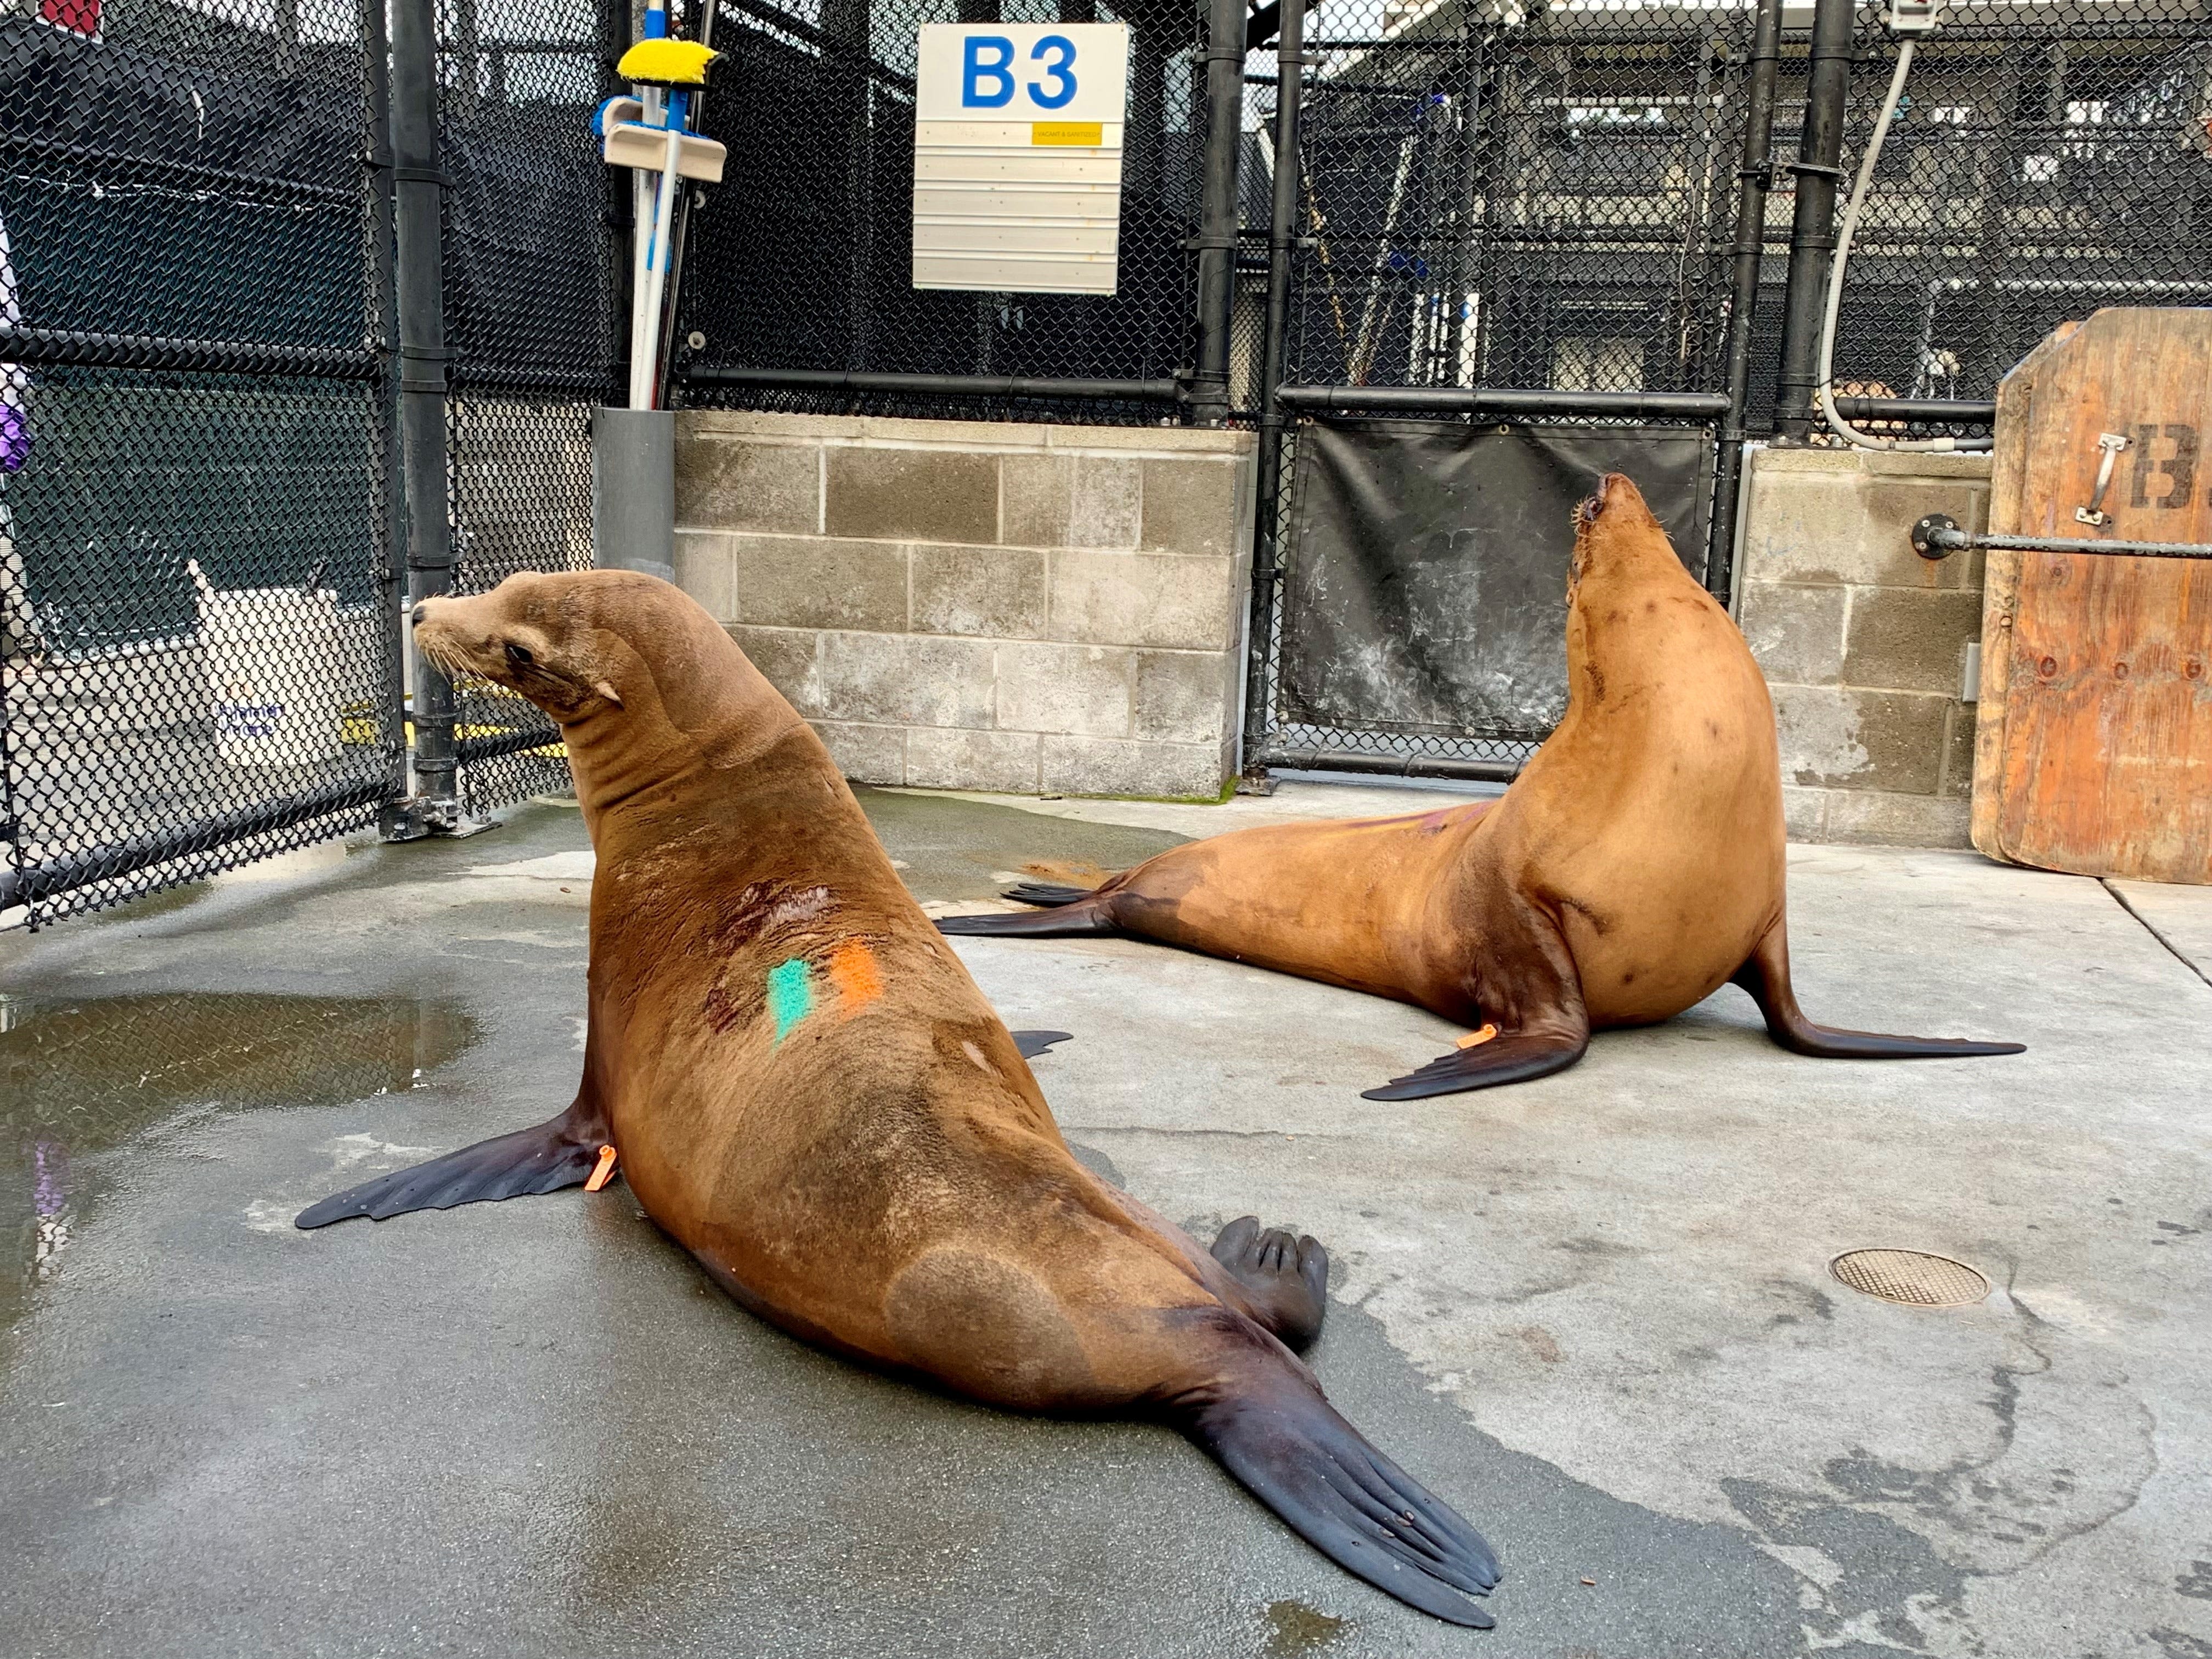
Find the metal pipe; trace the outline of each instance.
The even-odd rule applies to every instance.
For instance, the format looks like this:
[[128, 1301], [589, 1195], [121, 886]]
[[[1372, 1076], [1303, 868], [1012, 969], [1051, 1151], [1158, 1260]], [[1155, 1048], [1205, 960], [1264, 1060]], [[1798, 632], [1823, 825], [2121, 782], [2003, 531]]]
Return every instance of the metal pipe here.
[[216, 850], [317, 818], [374, 807], [389, 793], [383, 780], [356, 780], [257, 805], [199, 821], [184, 829], [155, 832], [0, 872], [0, 910], [31, 904], [105, 880], [131, 874], [173, 860]]
[[1486, 760], [1429, 756], [1397, 757], [1322, 748], [1273, 748], [1248, 757], [1247, 771], [1252, 773], [1273, 769], [1330, 771], [1369, 775], [1438, 778], [1510, 783], [1525, 764], [1527, 757], [1509, 760]]
[[1422, 415], [1454, 414], [1515, 416], [1646, 416], [1697, 421], [1717, 420], [1729, 413], [1730, 399], [1723, 393], [1642, 391], [1579, 391], [1535, 389], [1284, 385], [1277, 389], [1278, 401], [1288, 408]]
[[1961, 529], [1947, 515], [1931, 514], [1917, 522], [1910, 533], [1912, 549], [1924, 559], [1938, 562], [1953, 553], [1976, 549], [2069, 555], [2104, 555], [2134, 557], [2212, 560], [2212, 544], [2056, 538], [1972, 532]]
[[1082, 400], [1180, 402], [1187, 396], [1184, 387], [1174, 380], [1050, 379], [695, 365], [681, 368], [678, 376], [688, 384], [765, 386], [794, 390], [855, 393], [874, 392], [927, 395]]
[[[448, 512], [447, 434], [447, 348], [442, 306], [441, 191], [437, 112], [436, 0], [392, 0], [390, 145], [394, 159], [397, 306], [399, 332], [401, 429], [408, 518], [407, 572], [410, 605], [451, 590], [454, 562]], [[453, 749], [456, 702], [451, 679], [413, 647], [414, 790], [429, 821], [458, 818], [457, 769]]]
[[1819, 338], [1830, 264], [1835, 244], [1835, 210], [1851, 68], [1854, 0], [1814, 0], [1807, 105], [1798, 160], [1788, 165], [1796, 179], [1784, 325], [1778, 427], [1782, 437], [1798, 443], [1808, 440], [1812, 428]]
[[[686, 181], [678, 189], [661, 327], [664, 345], [659, 362], [659, 376], [654, 391], [654, 408], [668, 408], [674, 363], [682, 344], [676, 335], [682, 307], [682, 284], [688, 240], [689, 223], [694, 202], [704, 202], [704, 186]], [[702, 0], [697, 33], [699, 45], [711, 48], [720, 0]], [[705, 88], [691, 92], [687, 123], [691, 132], [704, 133]], [[866, 0], [860, 0], [865, 19]]]
[[1275, 118], [1266, 319], [1259, 401], [1254, 532], [1243, 738], [1246, 770], [1264, 739], [1268, 722], [1268, 679], [1276, 584], [1280, 574], [1278, 525], [1285, 416], [1279, 395], [1285, 363], [1291, 288], [1302, 173], [1299, 128], [1303, 93], [1304, 0], [1279, 0], [1278, 49], [1279, 94]]
[[0, 323], [0, 362], [28, 365], [65, 365], [260, 374], [299, 374], [326, 379], [368, 380], [380, 378], [386, 368], [382, 355], [374, 349], [267, 345], [242, 342], [110, 333], [27, 326]]
[[406, 793], [408, 650], [405, 558], [408, 521], [405, 476], [398, 452], [401, 398], [397, 359], [398, 325], [394, 240], [393, 158], [389, 145], [391, 68], [384, 0], [361, 0], [360, 14], [367, 72], [366, 111], [368, 143], [364, 183], [370, 206], [366, 234], [377, 323], [377, 355], [384, 368], [383, 384], [378, 388], [376, 452], [385, 485], [377, 591], [385, 617], [378, 634], [387, 690], [380, 725], [392, 767], [392, 795]]
[[1242, 69], [1244, 54], [1244, 7], [1241, 0], [1208, 0], [1206, 49], [1206, 129], [1200, 230], [1194, 240], [1197, 252], [1196, 367], [1190, 400], [1194, 422], [1209, 427], [1224, 424], [1231, 410], [1230, 383], [1234, 272], [1238, 216], [1237, 178], [1243, 97]]
[[1985, 427], [1993, 423], [1996, 407], [1993, 400], [1948, 400], [1943, 399], [1838, 396], [1833, 400], [1838, 411], [1849, 420], [1881, 419]]
[[1726, 607], [1730, 595], [1740, 479], [1746, 441], [1753, 327], [1759, 289], [1768, 193], [1772, 181], [1771, 127], [1780, 52], [1783, 0], [1759, 0], [1746, 80], [1746, 121], [1738, 177], [1739, 192], [1733, 256], [1733, 288], [1725, 351], [1729, 413], [1723, 417], [1719, 435], [1706, 580], [1707, 589]]

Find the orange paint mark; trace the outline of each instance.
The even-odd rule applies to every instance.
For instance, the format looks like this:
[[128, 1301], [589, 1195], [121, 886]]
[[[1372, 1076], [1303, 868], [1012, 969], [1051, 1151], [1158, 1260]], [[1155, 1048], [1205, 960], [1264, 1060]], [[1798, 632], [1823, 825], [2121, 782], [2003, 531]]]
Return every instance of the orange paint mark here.
[[604, 1145], [600, 1147], [597, 1164], [585, 1185], [586, 1192], [597, 1192], [605, 1187], [612, 1176], [617, 1159], [617, 1148], [611, 1145]]
[[838, 947], [829, 964], [829, 975], [838, 994], [843, 1015], [848, 1017], [879, 998], [883, 991], [882, 979], [872, 953], [866, 945], [854, 939]]
[[1455, 1045], [1456, 1048], [1466, 1049], [1482, 1045], [1492, 1040], [1498, 1035], [1498, 1029], [1494, 1024], [1486, 1023], [1482, 1028], [1459, 1039]]

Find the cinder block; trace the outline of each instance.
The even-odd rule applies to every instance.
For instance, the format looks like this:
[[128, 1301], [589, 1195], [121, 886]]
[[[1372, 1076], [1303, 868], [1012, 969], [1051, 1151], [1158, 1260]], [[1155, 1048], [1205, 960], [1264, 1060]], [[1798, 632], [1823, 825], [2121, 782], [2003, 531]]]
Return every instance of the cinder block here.
[[1803, 787], [1784, 782], [1783, 789], [1786, 839], [1794, 842], [1819, 843], [1824, 841], [1826, 804], [1833, 792], [1826, 789]]
[[1795, 783], [1935, 795], [1941, 776], [1948, 698], [1904, 692], [1782, 684], [1771, 688], [1776, 706], [1784, 778]]
[[1227, 777], [1221, 746], [1128, 742], [1086, 738], [1048, 735], [1042, 742], [1042, 783], [1045, 791], [1054, 793], [1147, 797], [1217, 797]]
[[1948, 848], [1970, 846], [1970, 804], [1966, 799], [1872, 790], [1831, 790], [1823, 834], [1831, 843]]
[[1852, 590], [1835, 585], [1808, 586], [1747, 580], [1741, 590], [1740, 624], [1756, 660], [1770, 682], [1833, 685], [1842, 678], [1846, 619]]
[[1070, 451], [1147, 451], [1170, 456], [1193, 454], [1245, 454], [1255, 447], [1255, 435], [1251, 431], [1232, 428], [1199, 428], [1178, 427], [1169, 417], [1161, 424], [1148, 427], [1054, 426], [1044, 428], [1048, 447]]
[[1943, 767], [1938, 792], [1945, 797], [1969, 798], [1972, 793], [1977, 726], [1977, 707], [1954, 702], [1948, 711]]
[[1043, 635], [1047, 614], [1047, 556], [1041, 549], [923, 544], [912, 549], [912, 628], [919, 633], [1026, 639]]
[[852, 782], [896, 786], [907, 782], [905, 753], [908, 733], [904, 727], [817, 720], [811, 724], [844, 776]]
[[1138, 740], [1220, 744], [1231, 734], [1235, 719], [1237, 684], [1232, 653], [1143, 651], [1138, 654], [1134, 672], [1132, 732]]
[[[1126, 738], [1131, 721], [1131, 675], [1135, 653], [1125, 650], [1060, 644], [1005, 643], [997, 647], [997, 726], [1001, 729]], [[946, 721], [933, 723], [983, 726], [991, 721]]]
[[902, 449], [831, 447], [828, 452], [824, 528], [832, 536], [987, 544], [997, 540], [999, 457], [994, 453], [937, 449]]
[[901, 544], [826, 538], [738, 534], [728, 538], [732, 556], [732, 600], [735, 619], [750, 624], [902, 632], [908, 627], [908, 549]]
[[763, 442], [734, 435], [715, 435], [679, 427], [676, 449], [676, 524], [684, 527], [811, 534], [819, 530], [822, 452], [816, 444]]
[[1116, 457], [1081, 456], [1077, 459], [1066, 542], [1079, 547], [1133, 550], [1138, 544], [1141, 528], [1143, 465], [1139, 459]]
[[992, 724], [993, 648], [989, 644], [960, 640], [865, 633], [823, 632], [816, 672], [819, 712], [826, 718], [877, 724], [988, 727]]
[[1075, 471], [1075, 458], [1061, 454], [1007, 454], [1000, 457], [1001, 526], [996, 539], [1012, 545], [1041, 547], [1065, 544], [1067, 538]]
[[1036, 793], [1040, 786], [1040, 738], [1036, 733], [973, 731], [918, 727], [908, 733], [907, 781], [911, 787], [987, 790], [1018, 793]]
[[1929, 513], [1945, 513], [1971, 529], [1985, 523], [1989, 463], [1987, 456], [1881, 456], [1853, 451], [1767, 451], [1757, 452], [1747, 507], [1745, 578], [1750, 581], [1841, 582], [1932, 590], [1978, 586], [1979, 561], [1959, 555], [1935, 562], [1920, 558], [1909, 545], [1910, 526]]
[[1052, 552], [1048, 636], [1054, 639], [1086, 643], [1135, 645], [1218, 651], [1232, 646], [1237, 631], [1234, 560], [1223, 556], [1126, 554], [1065, 549]]
[[1959, 683], [1964, 644], [1980, 636], [1983, 597], [1977, 592], [1923, 592], [1895, 588], [1860, 588], [1853, 590], [1842, 679], [1850, 685], [1948, 694], [1954, 693]]
[[732, 577], [732, 557], [729, 538], [722, 534], [678, 531], [674, 538], [674, 567], [677, 584], [719, 622], [727, 623], [733, 619]]
[[1144, 459], [1141, 464], [1140, 546], [1146, 550], [1232, 556], [1236, 554], [1238, 498], [1244, 469], [1235, 462], [1218, 459]]
[[811, 630], [730, 625], [726, 630], [757, 669], [792, 703], [799, 714], [811, 720], [823, 712], [817, 674], [817, 659], [820, 635]]

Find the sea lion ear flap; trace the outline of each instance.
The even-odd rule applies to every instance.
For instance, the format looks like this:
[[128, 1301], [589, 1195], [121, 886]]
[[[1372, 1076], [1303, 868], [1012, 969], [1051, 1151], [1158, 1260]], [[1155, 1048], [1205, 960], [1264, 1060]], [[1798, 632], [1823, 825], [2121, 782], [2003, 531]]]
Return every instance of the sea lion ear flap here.
[[605, 700], [617, 708], [623, 708], [623, 701], [610, 681], [602, 678], [593, 682], [592, 689]]

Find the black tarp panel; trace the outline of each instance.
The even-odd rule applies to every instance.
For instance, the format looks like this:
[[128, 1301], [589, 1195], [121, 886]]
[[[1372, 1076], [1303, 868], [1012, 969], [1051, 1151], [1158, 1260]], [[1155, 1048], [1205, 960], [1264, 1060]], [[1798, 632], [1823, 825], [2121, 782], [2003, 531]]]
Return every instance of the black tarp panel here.
[[1565, 711], [1565, 590], [1573, 543], [1572, 510], [1607, 471], [1626, 473], [1643, 492], [1693, 575], [1704, 570], [1714, 447], [1709, 431], [1676, 427], [1480, 427], [1433, 421], [1314, 421], [1300, 427], [1285, 571], [1277, 708], [1280, 721], [1356, 731], [1541, 740]]

